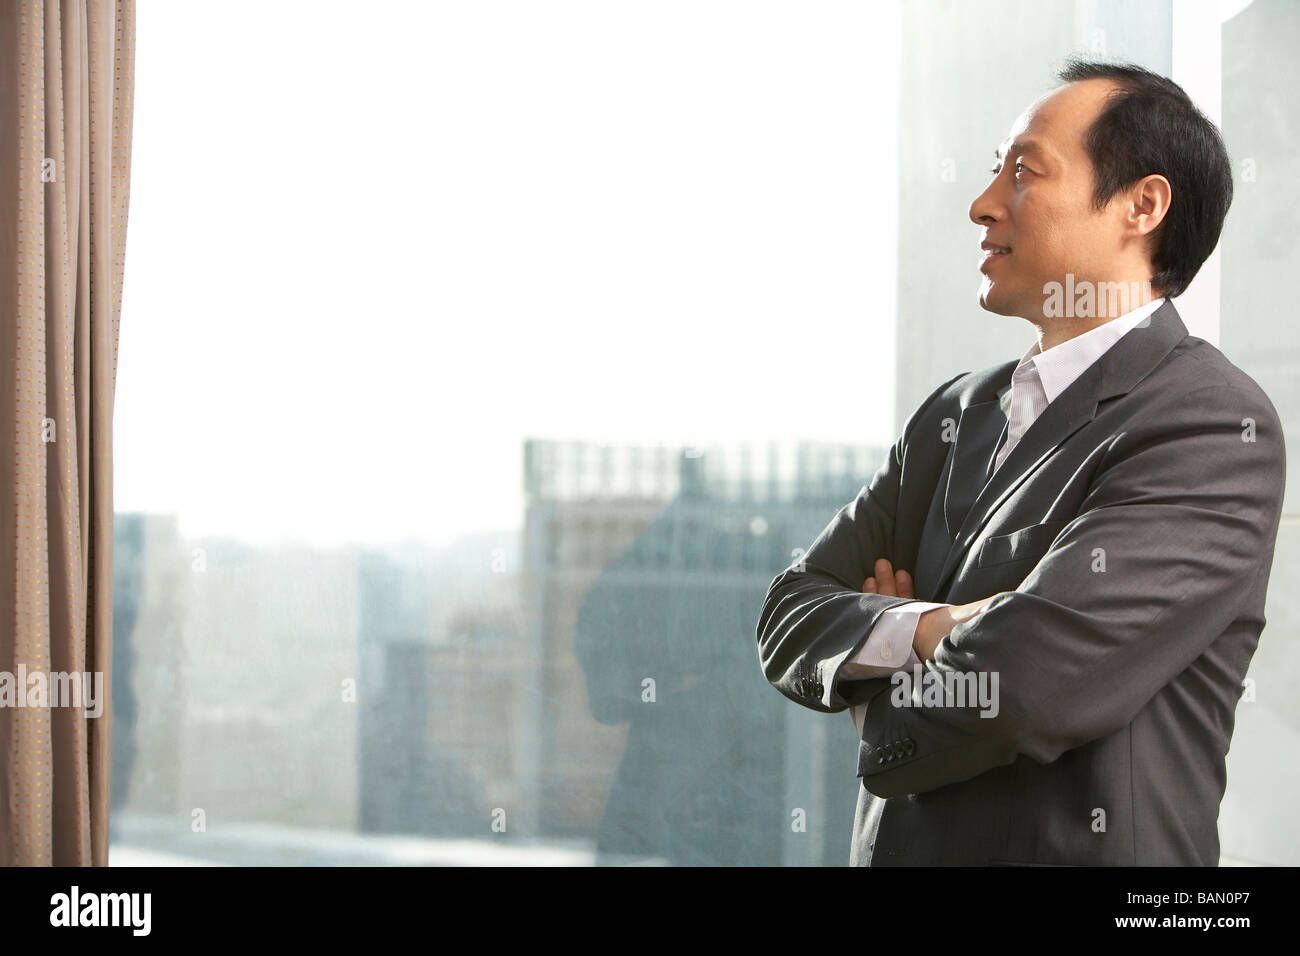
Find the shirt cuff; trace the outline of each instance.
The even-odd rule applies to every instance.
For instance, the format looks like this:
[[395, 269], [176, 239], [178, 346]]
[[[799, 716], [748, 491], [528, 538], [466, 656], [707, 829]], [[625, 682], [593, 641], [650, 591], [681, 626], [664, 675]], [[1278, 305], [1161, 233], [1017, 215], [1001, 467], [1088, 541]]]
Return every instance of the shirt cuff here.
[[897, 670], [909, 670], [921, 661], [912, 647], [918, 620], [921, 614], [936, 608], [950, 606], [943, 603], [914, 601], [884, 610], [863, 645], [841, 665], [840, 676], [853, 679], [887, 676]]
[[[912, 645], [920, 615], [931, 609], [952, 605], [940, 603], [915, 601], [888, 609], [881, 614], [863, 646], [842, 664], [841, 674], [851, 679], [858, 678], [883, 677], [899, 670], [910, 670], [921, 662]], [[865, 722], [867, 706], [864, 704], [851, 708], [851, 716], [859, 738]], [[906, 647], [907, 655], [901, 664], [890, 666], [886, 661], [898, 658], [902, 647]]]

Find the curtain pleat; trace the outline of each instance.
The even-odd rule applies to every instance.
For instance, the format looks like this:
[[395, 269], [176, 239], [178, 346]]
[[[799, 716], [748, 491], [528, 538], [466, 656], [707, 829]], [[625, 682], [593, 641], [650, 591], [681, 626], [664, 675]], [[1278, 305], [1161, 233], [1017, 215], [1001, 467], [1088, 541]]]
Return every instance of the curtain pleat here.
[[107, 861], [112, 719], [112, 416], [127, 221], [134, 79], [134, 2], [3, 0], [0, 4], [0, 224], [0, 401], [7, 403], [0, 429], [14, 428], [0, 443], [0, 460], [7, 479], [0, 511], [0, 670], [16, 679], [24, 672], [89, 674], [100, 681], [102, 715], [88, 718], [85, 706], [0, 706], [0, 862], [9, 865], [105, 865]]

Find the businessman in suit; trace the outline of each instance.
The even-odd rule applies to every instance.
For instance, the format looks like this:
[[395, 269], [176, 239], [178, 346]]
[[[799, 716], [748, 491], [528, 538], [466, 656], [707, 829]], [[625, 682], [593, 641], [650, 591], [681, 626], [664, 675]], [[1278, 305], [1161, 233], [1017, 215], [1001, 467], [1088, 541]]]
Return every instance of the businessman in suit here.
[[1028, 319], [1038, 338], [1020, 360], [956, 376], [935, 389], [912, 414], [883, 466], [795, 563], [772, 580], [757, 626], [759, 659], [767, 680], [789, 699], [821, 713], [851, 710], [859, 733], [859, 793], [850, 859], [854, 865], [1218, 865], [1217, 818], [1236, 707], [1261, 630], [1286, 474], [1282, 430], [1274, 406], [1255, 382], [1203, 339], [1189, 335], [1173, 304], [1216, 245], [1232, 195], [1231, 166], [1218, 132], [1173, 82], [1139, 68], [1074, 60], [1058, 75], [1063, 84], [1026, 108], [999, 149], [991, 183], [969, 208], [984, 250], [979, 301], [985, 311]]

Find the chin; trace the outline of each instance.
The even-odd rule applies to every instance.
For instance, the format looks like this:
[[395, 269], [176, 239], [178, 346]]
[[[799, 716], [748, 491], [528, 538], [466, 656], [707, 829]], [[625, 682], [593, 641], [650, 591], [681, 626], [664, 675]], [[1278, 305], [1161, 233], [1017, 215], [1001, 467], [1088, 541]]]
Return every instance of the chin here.
[[1014, 304], [1008, 301], [1008, 297], [1000, 293], [997, 287], [986, 282], [981, 286], [978, 296], [979, 305], [985, 310], [1000, 315], [1008, 315], [1018, 314]]
[[1007, 315], [1001, 302], [1001, 298], [996, 289], [991, 289], [986, 285], [980, 286], [979, 295], [979, 307], [985, 311], [995, 313], [995, 315]]

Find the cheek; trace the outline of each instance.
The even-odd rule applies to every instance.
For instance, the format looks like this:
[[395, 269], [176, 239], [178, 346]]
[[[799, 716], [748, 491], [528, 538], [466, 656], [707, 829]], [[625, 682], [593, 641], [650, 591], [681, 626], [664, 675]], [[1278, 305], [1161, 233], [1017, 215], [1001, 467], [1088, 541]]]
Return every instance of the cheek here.
[[1079, 238], [1069, 224], [1075, 222], [1075, 212], [1068, 204], [1035, 197], [1027, 197], [1018, 211], [1019, 221], [1016, 231], [1017, 251], [1022, 253], [1020, 263], [1025, 272], [1046, 278], [1055, 278], [1057, 274], [1066, 271]]

